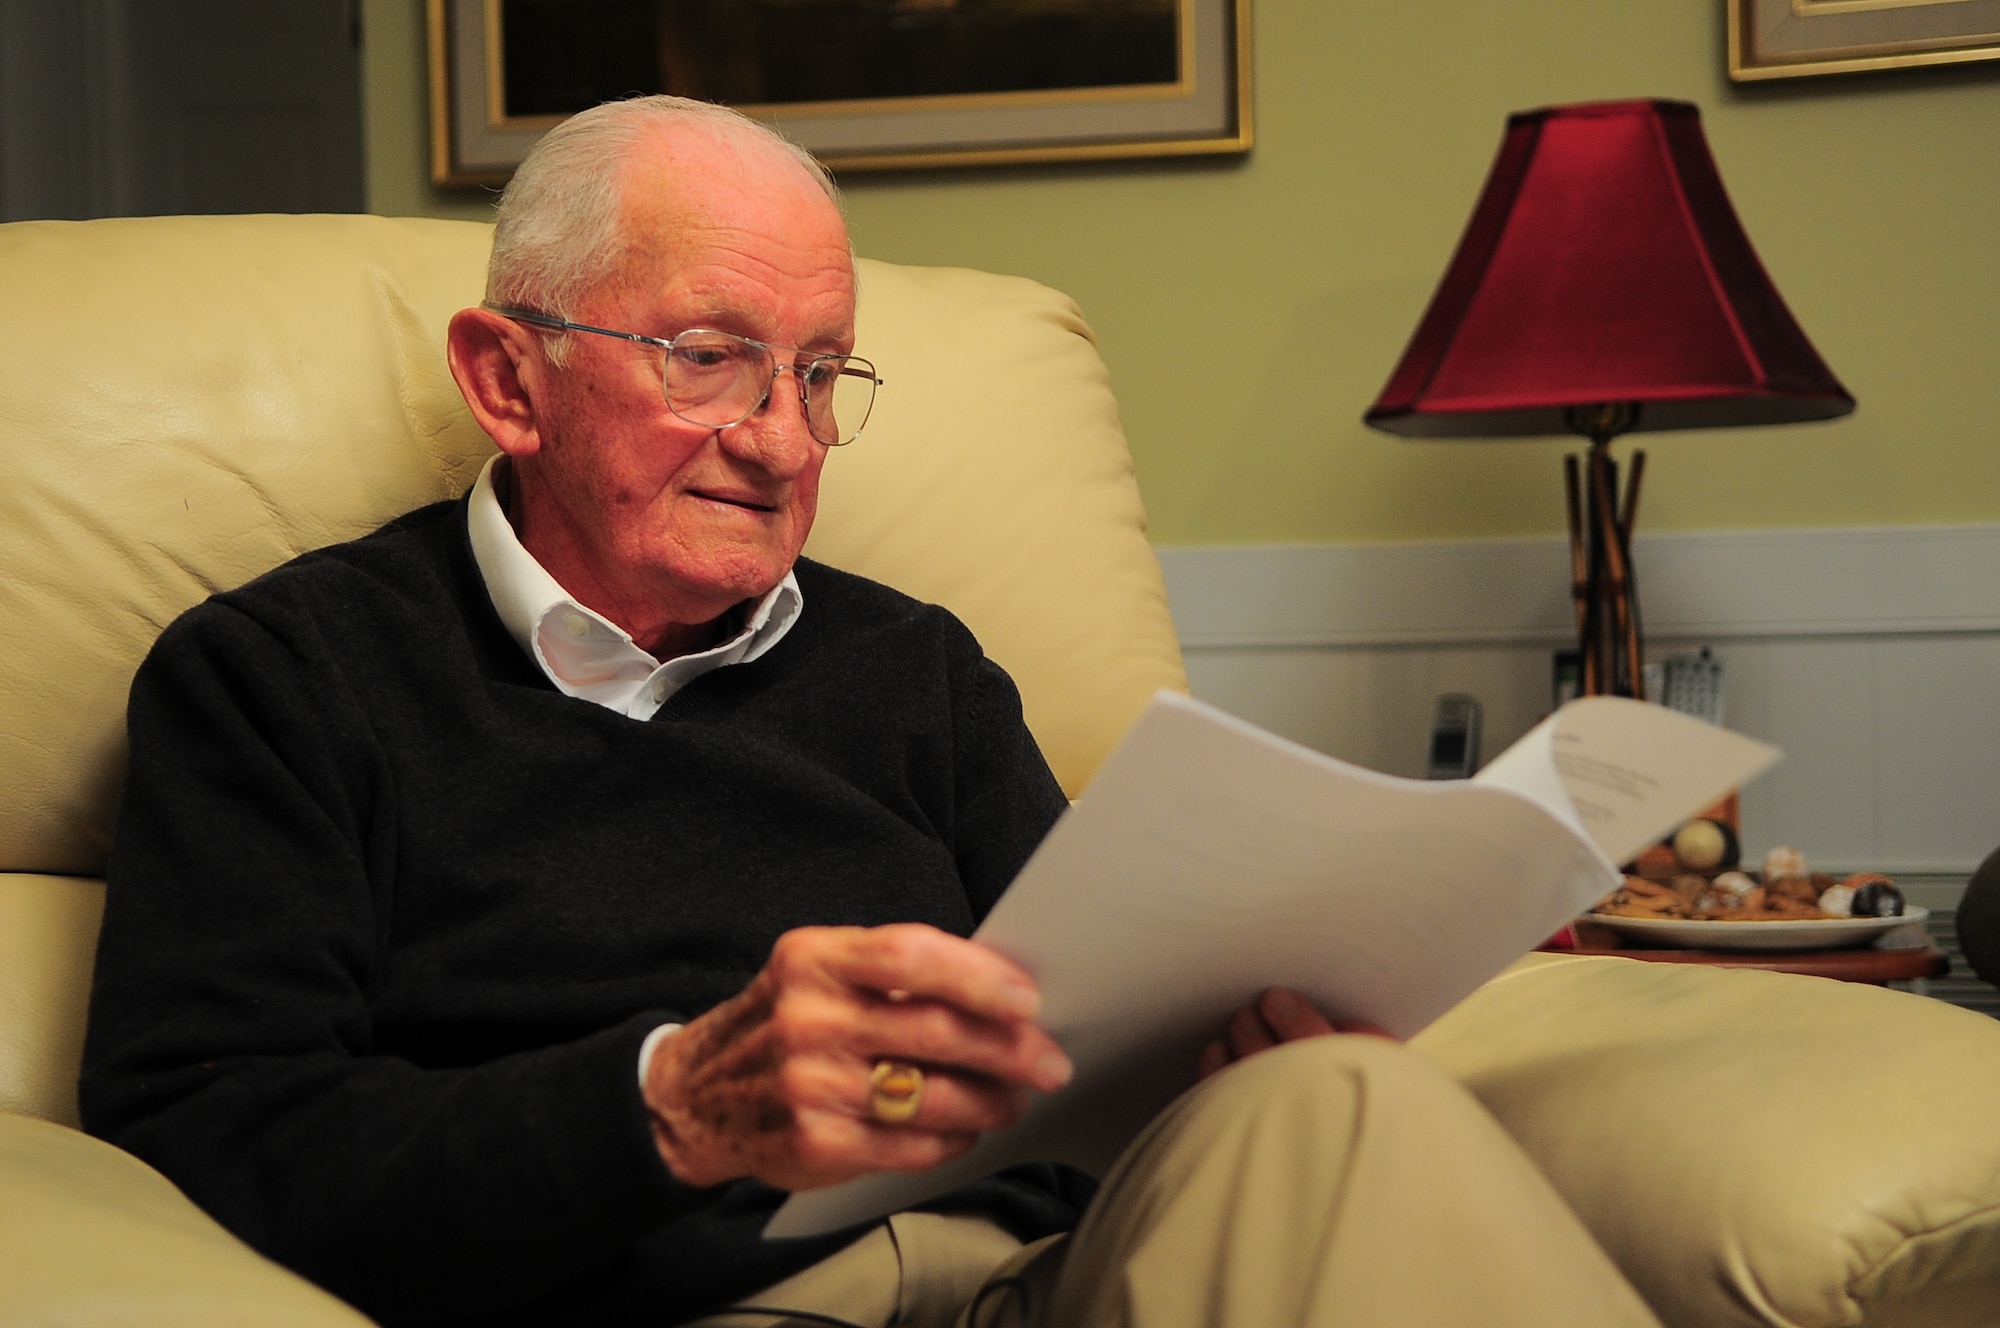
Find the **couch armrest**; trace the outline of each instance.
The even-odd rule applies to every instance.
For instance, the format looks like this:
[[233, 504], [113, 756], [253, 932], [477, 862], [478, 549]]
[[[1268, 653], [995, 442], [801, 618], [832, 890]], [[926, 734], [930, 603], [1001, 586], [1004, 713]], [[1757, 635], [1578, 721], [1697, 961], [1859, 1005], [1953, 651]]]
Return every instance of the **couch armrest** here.
[[0, 1324], [145, 1324], [152, 1328], [212, 1328], [220, 1324], [255, 1324], [271, 1328], [368, 1328], [370, 1321], [335, 1298], [258, 1255], [213, 1222], [161, 1175], [118, 1149], [60, 1125], [22, 1115], [0, 1114], [0, 1292]]
[[1990, 1323], [2000, 1296], [2000, 1021], [1915, 995], [1815, 978], [1608, 958], [1535, 956], [1504, 973], [1416, 1039], [1414, 1046], [1463, 1082], [1523, 1145], [1667, 1325], [1843, 1325], [1923, 1322], [1932, 1328]]

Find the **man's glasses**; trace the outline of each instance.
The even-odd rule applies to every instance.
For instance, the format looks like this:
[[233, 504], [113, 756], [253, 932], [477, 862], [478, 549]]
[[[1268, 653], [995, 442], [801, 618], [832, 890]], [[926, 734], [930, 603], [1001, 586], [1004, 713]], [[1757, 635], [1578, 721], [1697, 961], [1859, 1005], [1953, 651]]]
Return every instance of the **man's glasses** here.
[[[493, 312], [517, 322], [556, 331], [592, 333], [658, 348], [664, 352], [663, 389], [667, 406], [677, 417], [700, 427], [722, 429], [742, 423], [768, 403], [779, 372], [793, 372], [810, 434], [824, 446], [839, 446], [854, 441], [867, 421], [880, 380], [871, 361], [852, 356], [816, 353], [707, 329], [690, 329], [668, 339], [586, 325], [529, 310], [488, 305]], [[780, 351], [791, 359], [781, 363]]]

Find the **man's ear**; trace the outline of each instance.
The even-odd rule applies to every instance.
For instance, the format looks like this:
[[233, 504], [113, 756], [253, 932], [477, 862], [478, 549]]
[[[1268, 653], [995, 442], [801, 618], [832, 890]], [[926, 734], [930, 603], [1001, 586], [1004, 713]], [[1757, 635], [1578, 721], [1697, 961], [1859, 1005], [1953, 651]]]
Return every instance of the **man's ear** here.
[[478, 424], [508, 456], [525, 457], [539, 450], [541, 444], [536, 411], [535, 390], [544, 362], [528, 328], [484, 308], [467, 308], [454, 315], [448, 326], [447, 355], [450, 371]]

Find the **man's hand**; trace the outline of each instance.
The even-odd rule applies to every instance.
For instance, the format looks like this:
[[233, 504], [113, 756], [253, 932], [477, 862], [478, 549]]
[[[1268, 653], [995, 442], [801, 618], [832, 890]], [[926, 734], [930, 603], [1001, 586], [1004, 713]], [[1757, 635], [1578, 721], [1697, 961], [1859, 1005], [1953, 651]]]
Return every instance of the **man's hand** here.
[[[920, 1170], [968, 1151], [980, 1133], [1012, 1123], [1026, 1107], [1029, 1090], [1050, 1092], [1067, 1082], [1072, 1068], [1057, 1043], [1033, 1022], [1041, 999], [1029, 975], [990, 949], [919, 924], [874, 928], [804, 928], [781, 936], [766, 966], [744, 991], [662, 1041], [649, 1065], [644, 1092], [661, 1156], [678, 1179], [703, 1187], [747, 1175], [788, 1190], [809, 1189], [879, 1170]], [[907, 1123], [882, 1124], [872, 1116], [870, 1073], [882, 1059], [915, 1064], [925, 1075], [919, 1110]]]
[[1256, 1001], [1236, 1011], [1223, 1036], [1207, 1044], [1199, 1061], [1199, 1075], [1203, 1080], [1239, 1060], [1284, 1042], [1339, 1033], [1358, 1033], [1386, 1037], [1392, 1036], [1378, 1027], [1361, 1021], [1332, 1021], [1289, 988], [1274, 987], [1266, 990]]

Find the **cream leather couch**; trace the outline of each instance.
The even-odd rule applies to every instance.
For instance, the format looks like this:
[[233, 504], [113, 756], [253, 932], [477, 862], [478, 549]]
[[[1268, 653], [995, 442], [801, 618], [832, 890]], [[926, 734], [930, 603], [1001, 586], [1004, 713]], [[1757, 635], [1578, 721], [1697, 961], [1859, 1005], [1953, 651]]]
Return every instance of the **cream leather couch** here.
[[[0, 230], [0, 984], [0, 1325], [353, 1325], [360, 1316], [242, 1247], [136, 1160], [77, 1132], [74, 1086], [106, 845], [120, 776], [124, 692], [136, 662], [160, 627], [211, 591], [468, 485], [489, 448], [463, 411], [440, 358], [445, 319], [479, 297], [487, 235], [479, 225], [366, 218], [255, 217], [16, 224]], [[2000, 1322], [2000, 1024], [1919, 998], [1807, 979], [1573, 958], [1524, 962], [1441, 1021], [1417, 1045], [1462, 1078], [1524, 1142], [1669, 1325], [1968, 1325]], [[1185, 684], [1108, 380], [1079, 314], [1061, 295], [1019, 279], [863, 262], [861, 343], [888, 382], [862, 441], [830, 459], [812, 554], [954, 607], [1020, 683], [1033, 729], [1073, 795], [1153, 690]]]

